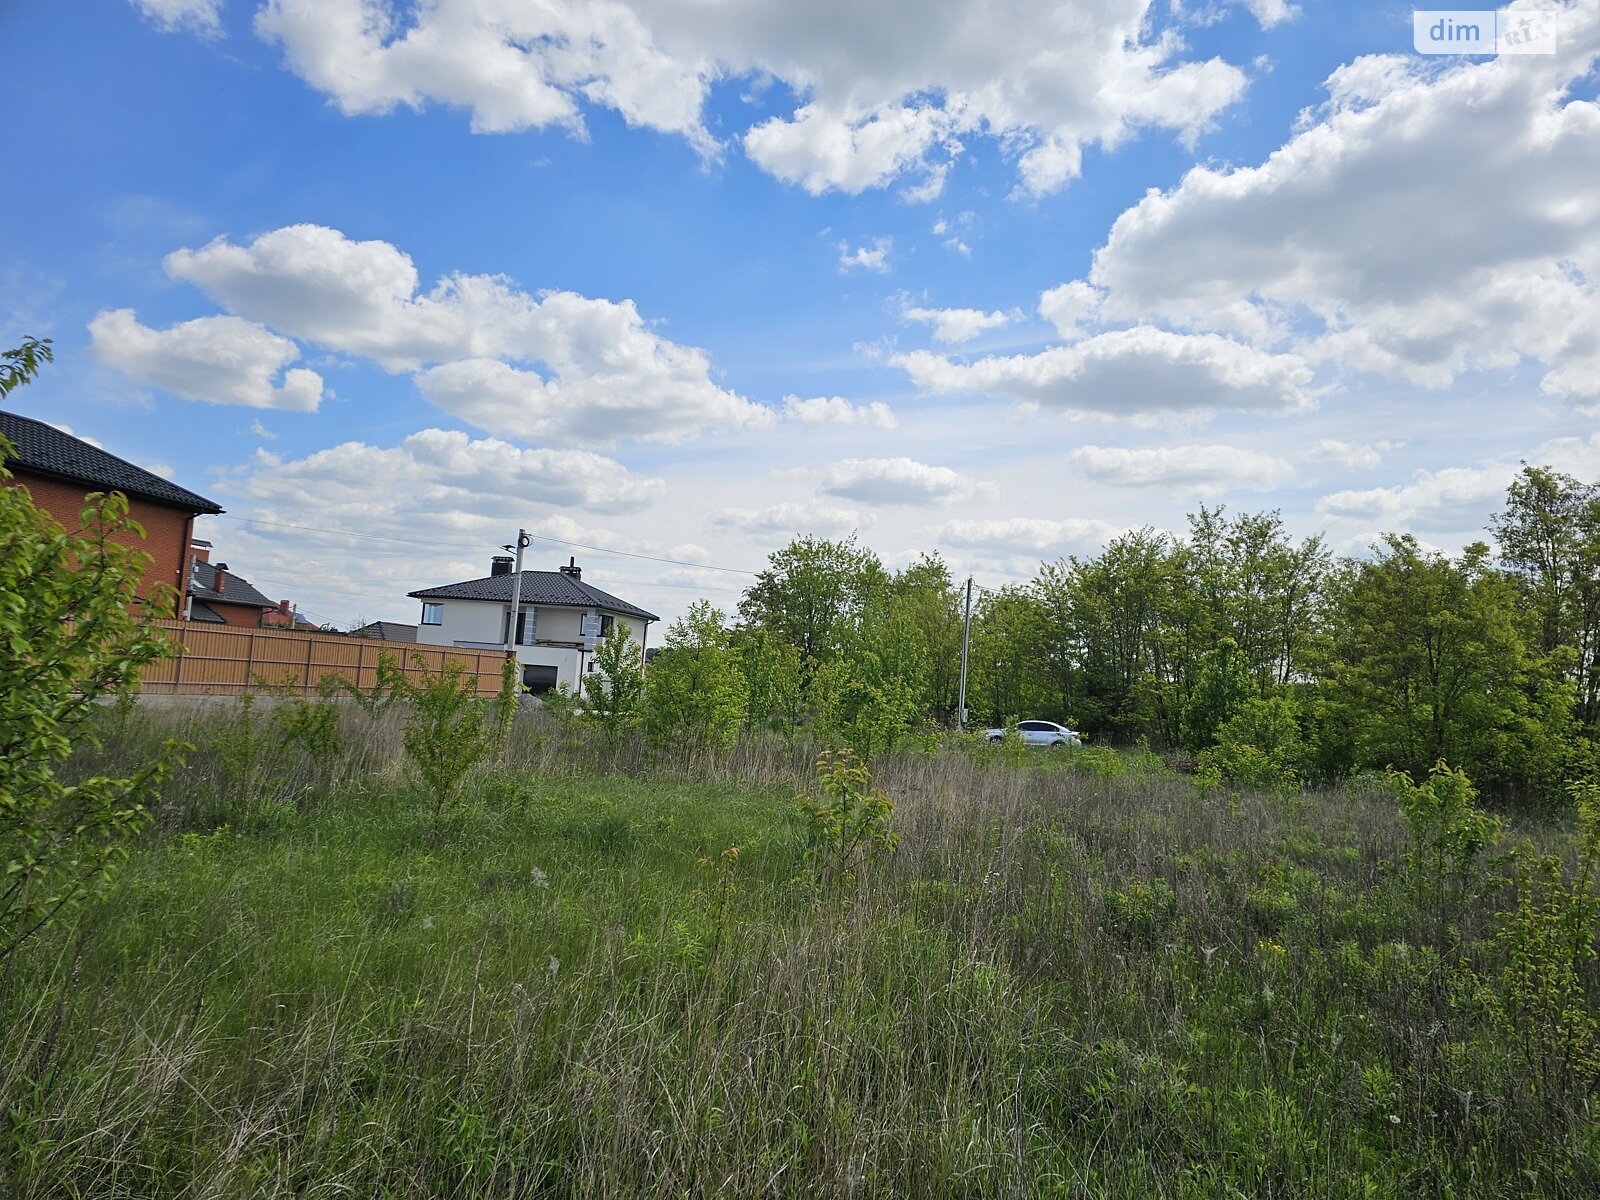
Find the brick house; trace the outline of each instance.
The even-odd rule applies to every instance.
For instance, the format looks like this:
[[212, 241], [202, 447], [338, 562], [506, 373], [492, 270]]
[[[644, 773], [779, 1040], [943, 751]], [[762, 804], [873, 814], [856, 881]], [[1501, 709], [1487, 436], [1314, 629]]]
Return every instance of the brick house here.
[[127, 533], [114, 540], [149, 554], [153, 560], [140, 587], [141, 595], [164, 583], [179, 591], [174, 617], [185, 613], [189, 589], [189, 549], [196, 515], [217, 515], [224, 511], [218, 504], [44, 422], [0, 410], [0, 432], [14, 448], [3, 464], [13, 477], [9, 484], [26, 488], [35, 504], [69, 531], [77, 530], [87, 493], [118, 491], [128, 498], [128, 516], [146, 531], [143, 540]]

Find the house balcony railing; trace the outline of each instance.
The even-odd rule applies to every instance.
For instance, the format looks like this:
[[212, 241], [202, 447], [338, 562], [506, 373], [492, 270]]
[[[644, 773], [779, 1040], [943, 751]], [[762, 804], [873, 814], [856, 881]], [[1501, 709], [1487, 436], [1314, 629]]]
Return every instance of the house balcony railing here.
[[[549, 648], [575, 650], [585, 650], [585, 644], [581, 641], [572, 641], [536, 638], [532, 644], [532, 648]], [[463, 640], [455, 640], [452, 645], [461, 649], [504, 650], [504, 642], [490, 642]], [[527, 645], [520, 642], [518, 645]]]

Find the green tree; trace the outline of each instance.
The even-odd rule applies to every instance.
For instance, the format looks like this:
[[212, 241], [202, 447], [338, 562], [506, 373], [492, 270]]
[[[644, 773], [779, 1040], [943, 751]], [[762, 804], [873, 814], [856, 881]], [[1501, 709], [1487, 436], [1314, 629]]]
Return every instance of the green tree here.
[[1199, 753], [1217, 742], [1217, 730], [1228, 722], [1256, 692], [1256, 686], [1244, 654], [1231, 637], [1225, 637], [1203, 656], [1195, 683], [1182, 709], [1182, 737], [1184, 747], [1191, 753]]
[[857, 627], [870, 601], [884, 590], [888, 578], [877, 556], [859, 546], [854, 535], [841, 542], [802, 536], [771, 555], [768, 564], [740, 600], [739, 613], [746, 626], [766, 631], [800, 651], [806, 680], [820, 663], [832, 657]]
[[1178, 632], [1185, 599], [1186, 555], [1169, 535], [1145, 527], [1114, 539], [1096, 559], [1071, 559], [1065, 584], [1071, 595], [1071, 636], [1082, 649], [1083, 678], [1082, 725], [1097, 738], [1130, 741], [1142, 736], [1167, 745], [1178, 742], [1185, 658]]
[[801, 654], [798, 648], [782, 641], [768, 630], [735, 630], [732, 639], [741, 672], [745, 680], [747, 703], [746, 721], [751, 729], [774, 729], [787, 732], [795, 730], [806, 721], [807, 711]]
[[928, 657], [924, 641], [918, 629], [895, 616], [892, 605], [879, 601], [838, 654], [820, 666], [814, 676], [809, 691], [818, 726], [826, 740], [853, 748], [864, 759], [904, 747], [923, 732], [928, 722]]
[[[72, 784], [57, 775], [74, 748], [97, 742], [89, 718], [103, 698], [131, 694], [145, 666], [171, 651], [170, 643], [147, 623], [147, 615], [172, 609], [170, 588], [141, 600], [137, 594], [150, 557], [117, 542], [118, 536], [143, 533], [128, 517], [125, 496], [89, 494], [77, 530], [67, 531], [34, 505], [26, 489], [10, 485], [4, 461], [13, 448], [0, 437], [0, 862], [0, 959], [60, 915], [104, 889], [125, 856], [127, 843], [149, 820], [142, 801], [173, 768], [181, 747], [170, 741], [155, 758], [127, 777], [94, 777]], [[50, 356], [48, 344], [29, 340], [21, 349], [0, 354], [0, 395], [28, 382]]]
[[1044, 636], [1044, 612], [1037, 597], [1026, 587], [1011, 585], [981, 594], [975, 607], [970, 645], [968, 703], [977, 721], [998, 724], [1014, 718], [1066, 716], [1046, 709], [1050, 694], [1041, 671], [1040, 645]]
[[925, 554], [892, 578], [888, 586], [890, 619], [914, 629], [922, 643], [926, 665], [926, 702], [929, 714], [936, 720], [953, 722], [959, 694], [963, 590], [957, 587], [939, 554]]
[[622, 622], [615, 622], [594, 651], [592, 670], [584, 673], [582, 680], [585, 719], [608, 734], [615, 736], [633, 727], [638, 722], [644, 691], [644, 671], [640, 646]]
[[1076, 721], [1083, 681], [1081, 632], [1073, 620], [1074, 587], [1071, 569], [1066, 563], [1044, 563], [1028, 589], [1033, 605], [1030, 634], [1034, 647], [1033, 678], [1041, 698], [1036, 714], [1044, 718], [1069, 723]]
[[1306, 655], [1319, 621], [1323, 589], [1332, 562], [1319, 534], [1296, 543], [1285, 532], [1279, 512], [1241, 514], [1229, 519], [1223, 509], [1202, 507], [1188, 518], [1190, 530], [1184, 549], [1184, 571], [1189, 602], [1182, 620], [1188, 634], [1189, 659], [1198, 667], [1198, 656], [1230, 637], [1243, 655], [1244, 665], [1261, 693], [1303, 676]]
[[1490, 523], [1503, 561], [1522, 583], [1537, 615], [1539, 648], [1548, 655], [1565, 646], [1572, 651], [1569, 673], [1577, 687], [1577, 717], [1590, 731], [1600, 732], [1600, 484], [1585, 483], [1565, 474], [1526, 465], [1508, 490], [1505, 508]]
[[1324, 684], [1331, 716], [1348, 730], [1356, 766], [1393, 766], [1420, 779], [1440, 758], [1461, 764], [1479, 784], [1506, 789], [1551, 788], [1559, 786], [1571, 708], [1571, 685], [1560, 679], [1559, 663], [1536, 652], [1525, 633], [1518, 589], [1507, 576], [1491, 568], [1487, 545], [1470, 545], [1459, 559], [1424, 550], [1411, 535], [1386, 535], [1372, 560], [1351, 565], [1334, 598]]
[[644, 721], [647, 736], [655, 746], [680, 746], [694, 750], [722, 750], [733, 744], [748, 710], [749, 691], [738, 653], [733, 649], [722, 613], [701, 599], [668, 629], [664, 647], [651, 664], [646, 676]]
[[16, 348], [0, 351], [0, 400], [15, 389], [31, 381], [37, 374], [43, 363], [53, 361], [53, 347], [50, 339], [38, 339], [31, 336], [25, 336], [21, 345]]

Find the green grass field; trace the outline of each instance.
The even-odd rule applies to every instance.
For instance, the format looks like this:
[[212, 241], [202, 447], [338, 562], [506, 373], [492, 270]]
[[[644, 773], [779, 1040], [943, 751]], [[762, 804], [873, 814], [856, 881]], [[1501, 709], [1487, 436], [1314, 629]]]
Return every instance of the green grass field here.
[[[1600, 1116], [1594, 1093], [1594, 961], [1579, 956], [1563, 1022], [1538, 1021], [1498, 912], [1514, 906], [1504, 862], [1430, 884], [1403, 865], [1409, 838], [1391, 796], [1374, 787], [1296, 797], [1206, 794], [1146, 759], [1096, 755], [985, 761], [955, 749], [880, 762], [876, 782], [893, 798], [900, 849], [842, 886], [812, 886], [794, 796], [806, 783], [806, 747], [748, 746], [715, 763], [646, 762], [638, 749], [584, 746], [524, 718], [507, 762], [479, 777], [442, 832], [402, 772], [394, 719], [343, 714], [348, 750], [316, 760], [227, 708], [107, 714], [108, 748], [78, 768], [128, 761], [168, 728], [200, 743], [108, 897], [29, 943], [0, 974], [0, 1195], [21, 1197], [1591, 1196], [1600, 1191]], [[1555, 849], [1561, 829], [1530, 831]]]

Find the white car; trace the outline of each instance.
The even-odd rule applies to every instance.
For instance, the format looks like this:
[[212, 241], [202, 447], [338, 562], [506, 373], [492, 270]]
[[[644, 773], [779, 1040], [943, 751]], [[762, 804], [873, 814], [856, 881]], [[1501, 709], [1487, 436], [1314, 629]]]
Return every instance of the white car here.
[[[1025, 745], [1049, 748], [1077, 747], [1082, 745], [1080, 733], [1064, 726], [1047, 721], [1025, 720], [1017, 723], [1013, 728]], [[1007, 731], [1003, 727], [986, 730], [986, 735], [991, 742], [1001, 742]]]

